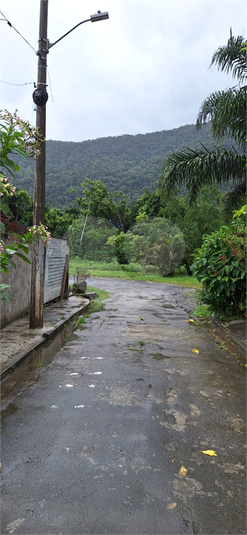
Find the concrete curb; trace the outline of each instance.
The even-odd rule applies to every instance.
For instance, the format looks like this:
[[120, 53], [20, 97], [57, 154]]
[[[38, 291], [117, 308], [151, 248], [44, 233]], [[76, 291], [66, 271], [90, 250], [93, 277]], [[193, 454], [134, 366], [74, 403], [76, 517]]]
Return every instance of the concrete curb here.
[[1, 372], [0, 377], [0, 382], [4, 379], [10, 374], [17, 368], [32, 356], [35, 355], [33, 354], [48, 342], [46, 341], [53, 339], [57, 333], [61, 331], [64, 327], [66, 323], [70, 323], [73, 319], [82, 314], [88, 307], [90, 303], [90, 299], [85, 299], [86, 302], [79, 308], [75, 311], [66, 315], [64, 319], [59, 321], [55, 326], [55, 327], [47, 331], [42, 333], [42, 339], [26, 351], [20, 355], [20, 356]]
[[212, 325], [213, 325], [215, 329], [217, 334], [223, 339], [230, 351], [231, 351], [235, 354], [244, 359], [246, 358], [246, 346], [231, 333], [220, 320], [216, 319], [213, 315], [211, 316], [212, 320]]

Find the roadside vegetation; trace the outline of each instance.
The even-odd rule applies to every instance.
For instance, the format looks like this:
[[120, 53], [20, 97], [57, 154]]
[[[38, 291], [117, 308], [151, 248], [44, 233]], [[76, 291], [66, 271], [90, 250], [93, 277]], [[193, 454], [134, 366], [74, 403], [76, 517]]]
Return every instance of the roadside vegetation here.
[[101, 311], [104, 310], [104, 300], [108, 298], [110, 295], [110, 293], [104, 290], [99, 289], [88, 285], [87, 290], [89, 292], [93, 292], [96, 294], [95, 298], [91, 299], [88, 307], [86, 312], [77, 319], [76, 323], [75, 323], [77, 327], [82, 326], [84, 325], [86, 320], [92, 313], [96, 313]]
[[[0, 274], [7, 275], [10, 269], [16, 269], [16, 264], [14, 260], [17, 257], [30, 264], [28, 256], [28, 244], [37, 239], [37, 236], [42, 239], [44, 243], [48, 243], [50, 234], [44, 225], [32, 226], [21, 235], [14, 233], [11, 237], [6, 235], [5, 225], [3, 221], [8, 212], [8, 205], [16, 194], [16, 189], [11, 183], [9, 177], [14, 178], [14, 172], [19, 172], [19, 167], [13, 159], [14, 155], [18, 155], [23, 158], [32, 157], [38, 154], [41, 141], [41, 137], [37, 129], [31, 127], [29, 123], [21, 120], [17, 114], [17, 110], [12, 114], [5, 110], [0, 112], [0, 147], [1, 151], [0, 164], [0, 207], [1, 211], [0, 230]], [[0, 302], [10, 301], [9, 286], [1, 276], [0, 283]], [[24, 192], [24, 197], [28, 199], [28, 195]]]
[[97, 261], [84, 261], [80, 259], [71, 259], [70, 261], [69, 270], [70, 276], [76, 275], [78, 271], [86, 274], [89, 282], [90, 282], [90, 277], [94, 277], [117, 278], [123, 280], [129, 280], [146, 281], [179, 285], [189, 288], [202, 288], [196, 277], [188, 276], [186, 272], [183, 268], [178, 268], [172, 276], [163, 277], [157, 273], [153, 273], [151, 265], [148, 267], [146, 275], [143, 274], [140, 265], [138, 264], [120, 265], [115, 259], [111, 262]]

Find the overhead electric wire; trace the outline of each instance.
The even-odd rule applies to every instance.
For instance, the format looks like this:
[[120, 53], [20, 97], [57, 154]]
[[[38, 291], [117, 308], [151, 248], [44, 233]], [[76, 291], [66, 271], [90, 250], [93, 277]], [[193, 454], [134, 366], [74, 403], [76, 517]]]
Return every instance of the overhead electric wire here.
[[50, 89], [51, 93], [52, 102], [54, 103], [54, 101], [51, 82], [50, 75], [48, 67], [47, 69], [49, 84]]
[[0, 20], [5, 20], [10, 27], [13, 28], [28, 45], [33, 51], [35, 54], [36, 56], [36, 50], [34, 48], [20, 32], [18, 31], [6, 17], [2, 11], [0, 11], [0, 14], [5, 18]]
[[[33, 51], [35, 54], [36, 56], [37, 54], [37, 52], [31, 44], [25, 38], [12, 24], [7, 18], [1, 10], [0, 9], [0, 13], [4, 18], [0, 20], [5, 20], [10, 27], [13, 28], [28, 45]], [[8, 85], [17, 86], [22, 86], [34, 84], [35, 86], [35, 83], [33, 82], [29, 82], [21, 84], [18, 84], [7, 82], [0, 80], [0, 83], [3, 83]], [[48, 75], [51, 92], [52, 101], [54, 102], [52, 91], [50, 76], [49, 71], [48, 69]]]
[[7, 82], [2, 80], [0, 80], [0, 83], [3, 83], [8, 85], [17, 86], [22, 86], [36, 84], [33, 82], [28, 82], [19, 84]]

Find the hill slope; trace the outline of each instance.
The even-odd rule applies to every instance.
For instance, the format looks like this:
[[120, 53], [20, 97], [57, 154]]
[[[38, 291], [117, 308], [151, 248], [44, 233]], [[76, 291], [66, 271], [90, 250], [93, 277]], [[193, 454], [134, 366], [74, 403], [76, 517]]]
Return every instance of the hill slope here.
[[[48, 140], [46, 146], [47, 153], [46, 174], [46, 202], [52, 207], [65, 208], [73, 204], [77, 196], [81, 195], [81, 184], [86, 177], [95, 180], [101, 179], [110, 191], [120, 190], [129, 195], [131, 201], [135, 201], [147, 187], [153, 192], [157, 187], [162, 170], [163, 161], [166, 155], [176, 149], [188, 146], [193, 148], [201, 142], [207, 146], [212, 144], [211, 125], [209, 123], [197, 133], [195, 125], [187, 125], [176, 129], [144, 134], [102, 138], [80, 142], [65, 142]], [[20, 171], [16, 177], [17, 186], [26, 190], [31, 196], [33, 191], [33, 161], [18, 159]]]

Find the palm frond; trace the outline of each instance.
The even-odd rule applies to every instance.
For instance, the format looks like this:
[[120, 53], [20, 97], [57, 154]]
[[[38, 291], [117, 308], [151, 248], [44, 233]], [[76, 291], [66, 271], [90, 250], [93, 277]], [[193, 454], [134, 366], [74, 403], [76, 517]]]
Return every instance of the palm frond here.
[[232, 136], [237, 143], [242, 147], [244, 147], [246, 139], [246, 86], [241, 88], [237, 87], [231, 88], [225, 91], [219, 91], [212, 94], [207, 97], [202, 104], [197, 119], [197, 129], [201, 128], [202, 124], [205, 124], [208, 120], [212, 120], [212, 134], [217, 139], [227, 136]]
[[[179, 185], [183, 184], [190, 194], [190, 199], [194, 201], [202, 185], [219, 185], [232, 181], [237, 184], [244, 179], [246, 167], [246, 160], [244, 154], [239, 154], [235, 148], [230, 150], [220, 147], [214, 147], [213, 150], [202, 145], [196, 149], [185, 148], [174, 152], [165, 159], [162, 174], [159, 185], [161, 196], [165, 197], [175, 191]], [[240, 36], [236, 38], [231, 34], [226, 46], [220, 47], [213, 56], [211, 65], [216, 64], [220, 70], [231, 74], [239, 80], [239, 85], [224, 91], [215, 92], [205, 99], [199, 111], [197, 122], [197, 129], [208, 121], [212, 121], [212, 131], [214, 138], [219, 139], [230, 135], [243, 149], [246, 139], [246, 85], [241, 88], [240, 83], [246, 79], [247, 73], [246, 57], [244, 49], [244, 38]]]
[[234, 185], [231, 189], [231, 190], [226, 193], [224, 197], [224, 211], [226, 215], [230, 214], [232, 218], [232, 212], [245, 204], [246, 202], [246, 182], [245, 180], [241, 182]]
[[245, 80], [247, 76], [247, 72], [246, 55], [244, 49], [243, 51], [245, 40], [242, 36], [234, 37], [231, 34], [226, 46], [219, 47], [212, 57], [211, 66], [215, 64], [217, 65], [219, 70], [224, 71], [227, 73], [231, 73], [233, 77], [238, 79], [240, 83]]
[[233, 180], [236, 182], [242, 181], [245, 171], [246, 166], [245, 156], [239, 153], [233, 148], [229, 150], [222, 148], [215, 147], [213, 151], [202, 145], [197, 149], [192, 149], [188, 148], [174, 152], [165, 159], [162, 174], [159, 185], [161, 196], [164, 198], [174, 192], [179, 185], [183, 184], [189, 192], [191, 201], [195, 199], [200, 189], [204, 185], [211, 185], [216, 184], [221, 185], [221, 183]]

